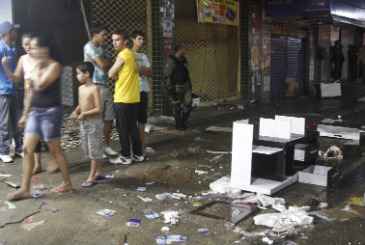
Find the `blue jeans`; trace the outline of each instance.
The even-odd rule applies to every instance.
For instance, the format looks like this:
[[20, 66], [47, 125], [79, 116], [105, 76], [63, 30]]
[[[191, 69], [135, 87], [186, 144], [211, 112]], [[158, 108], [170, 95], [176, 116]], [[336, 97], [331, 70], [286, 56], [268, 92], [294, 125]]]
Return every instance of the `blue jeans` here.
[[21, 114], [20, 108], [19, 107], [19, 103], [23, 103], [23, 101], [17, 101], [17, 95], [0, 95], [0, 154], [4, 155], [8, 155], [10, 152], [10, 145], [13, 138], [15, 142], [15, 148], [16, 152], [22, 152], [22, 142], [23, 136], [22, 131], [17, 126], [18, 121]]

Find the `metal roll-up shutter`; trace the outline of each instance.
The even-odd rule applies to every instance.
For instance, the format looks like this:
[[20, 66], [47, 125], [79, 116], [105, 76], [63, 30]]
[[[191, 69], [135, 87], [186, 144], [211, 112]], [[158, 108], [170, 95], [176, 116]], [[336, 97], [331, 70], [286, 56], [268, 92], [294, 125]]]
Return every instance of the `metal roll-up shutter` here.
[[271, 47], [272, 47], [271, 62], [271, 93], [272, 99], [276, 100], [282, 98], [284, 94], [285, 88], [285, 82], [287, 71], [287, 37], [273, 37]]
[[299, 87], [299, 91], [303, 91], [303, 84], [305, 77], [305, 64], [304, 56], [305, 58], [304, 51], [303, 43], [302, 39], [289, 37], [288, 39], [287, 54], [288, 63], [287, 74], [287, 78], [295, 79], [297, 82]]

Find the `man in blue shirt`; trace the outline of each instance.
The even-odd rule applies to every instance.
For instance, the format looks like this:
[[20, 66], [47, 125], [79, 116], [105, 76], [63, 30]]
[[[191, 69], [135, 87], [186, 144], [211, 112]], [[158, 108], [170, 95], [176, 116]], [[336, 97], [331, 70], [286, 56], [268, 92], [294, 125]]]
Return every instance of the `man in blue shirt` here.
[[22, 137], [21, 132], [18, 132], [17, 127], [17, 103], [15, 93], [15, 87], [12, 81], [8, 77], [5, 72], [3, 66], [8, 66], [13, 72], [16, 67], [16, 51], [14, 46], [13, 46], [17, 38], [17, 33], [16, 26], [8, 22], [2, 22], [0, 25], [0, 58], [1, 62], [0, 67], [0, 160], [5, 163], [13, 162], [13, 158], [10, 154], [10, 147], [12, 138], [14, 138], [16, 146], [15, 150], [17, 155], [22, 156]]

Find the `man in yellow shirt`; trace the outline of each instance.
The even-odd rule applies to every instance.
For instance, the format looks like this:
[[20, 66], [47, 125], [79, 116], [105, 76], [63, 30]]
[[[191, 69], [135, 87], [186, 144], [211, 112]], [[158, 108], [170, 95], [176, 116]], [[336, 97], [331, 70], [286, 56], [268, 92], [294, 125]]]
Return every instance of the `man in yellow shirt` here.
[[[114, 94], [114, 108], [121, 147], [121, 163], [124, 165], [128, 165], [133, 162], [141, 162], [145, 160], [142, 152], [142, 147], [137, 126], [138, 111], [140, 100], [140, 80], [138, 67], [136, 61], [135, 53], [130, 49], [128, 47], [128, 34], [122, 31], [114, 31], [112, 37], [113, 45], [118, 54], [115, 62], [109, 71], [108, 74], [110, 78], [116, 79]], [[130, 148], [131, 143], [132, 145], [132, 155]]]

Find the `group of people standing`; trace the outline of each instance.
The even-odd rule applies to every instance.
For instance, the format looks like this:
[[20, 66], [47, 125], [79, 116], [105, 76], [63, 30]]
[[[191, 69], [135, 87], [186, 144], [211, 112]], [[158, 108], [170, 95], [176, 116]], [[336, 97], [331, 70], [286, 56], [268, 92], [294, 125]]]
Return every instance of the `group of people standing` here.
[[[90, 175], [81, 185], [86, 189], [109, 177], [102, 174], [102, 160], [108, 158], [111, 163], [125, 165], [144, 161], [144, 128], [147, 121], [149, 82], [149, 78], [152, 74], [151, 65], [146, 55], [140, 51], [144, 43], [144, 33], [135, 30], [131, 35], [123, 31], [113, 31], [112, 42], [117, 55], [114, 60], [108, 58], [104, 46], [108, 38], [106, 28], [98, 26], [91, 29], [91, 39], [84, 47], [84, 62], [77, 66], [76, 71], [79, 84], [79, 104], [70, 117], [80, 122], [80, 134], [81, 144], [85, 154], [91, 161]], [[63, 182], [51, 191], [62, 193], [73, 190], [66, 159], [61, 148], [61, 128], [63, 120], [63, 110], [61, 100], [60, 78], [63, 68], [54, 57], [50, 40], [42, 35], [23, 35], [22, 42], [25, 54], [17, 60], [14, 44], [17, 38], [17, 27], [8, 22], [2, 22], [0, 26], [0, 56], [1, 60], [0, 71], [0, 160], [5, 163], [13, 161], [10, 151], [11, 137], [15, 142], [15, 153], [23, 158], [23, 175], [20, 189], [8, 195], [8, 199], [14, 201], [31, 197], [31, 176], [41, 171], [40, 155], [41, 141], [46, 143], [54, 161], [49, 167], [52, 171], [61, 170]], [[170, 57], [166, 67], [166, 88], [174, 107], [177, 129], [186, 129], [186, 123], [191, 110], [191, 84], [185, 60], [183, 47], [177, 46], [175, 54]], [[114, 120], [118, 132], [121, 149], [120, 154], [111, 148], [111, 134]], [[114, 81], [114, 95], [108, 85], [108, 81]]]

